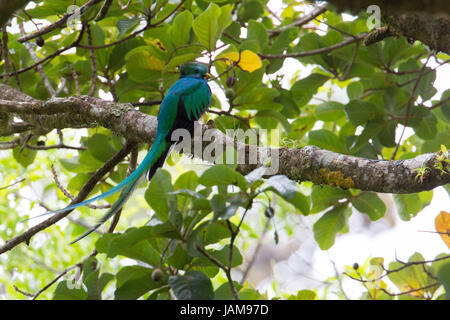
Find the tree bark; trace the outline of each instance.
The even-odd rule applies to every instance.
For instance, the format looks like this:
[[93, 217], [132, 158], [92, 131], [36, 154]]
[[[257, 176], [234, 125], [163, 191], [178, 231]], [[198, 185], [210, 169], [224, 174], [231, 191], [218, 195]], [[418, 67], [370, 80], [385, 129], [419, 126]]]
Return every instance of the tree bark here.
[[[295, 181], [311, 181], [316, 184], [335, 186], [346, 189], [350, 188], [383, 193], [413, 193], [432, 189], [450, 182], [449, 166], [444, 161], [440, 161], [438, 153], [424, 154], [408, 160], [391, 161], [367, 159], [337, 153], [310, 146], [302, 148], [268, 148], [260, 146], [250, 146], [240, 142], [216, 129], [203, 125], [200, 132], [205, 133], [210, 129], [209, 136], [214, 137], [214, 141], [223, 141], [223, 147], [230, 147], [236, 150], [239, 158], [246, 159], [245, 163], [238, 164], [237, 170], [243, 174], [247, 174], [256, 168], [265, 164], [268, 157], [278, 162], [278, 174], [283, 174]], [[100, 125], [113, 131], [129, 139], [147, 143], [152, 143], [156, 134], [157, 122], [156, 117], [142, 113], [129, 104], [116, 103], [88, 96], [60, 98], [52, 98], [46, 101], [37, 100], [6, 85], [0, 85], [0, 114], [14, 115], [28, 125], [32, 133], [38, 134], [56, 129], [84, 127]], [[203, 140], [199, 148], [193, 148], [192, 154], [204, 160], [204, 152], [211, 142]], [[250, 152], [257, 152], [256, 162], [249, 164]], [[11, 134], [11, 123], [7, 129], [0, 127], [0, 133], [6, 131]], [[438, 161], [442, 164], [444, 172], [438, 168]], [[418, 169], [424, 172], [418, 177]]]
[[404, 0], [397, 1], [381, 0], [328, 0], [329, 3], [335, 7], [338, 12], [347, 11], [355, 15], [366, 11], [369, 6], [374, 5], [379, 6], [382, 20], [388, 26], [390, 31], [387, 35], [401, 35], [422, 42], [432, 49], [450, 54], [450, 1], [446, 0], [420, 0], [416, 1]]

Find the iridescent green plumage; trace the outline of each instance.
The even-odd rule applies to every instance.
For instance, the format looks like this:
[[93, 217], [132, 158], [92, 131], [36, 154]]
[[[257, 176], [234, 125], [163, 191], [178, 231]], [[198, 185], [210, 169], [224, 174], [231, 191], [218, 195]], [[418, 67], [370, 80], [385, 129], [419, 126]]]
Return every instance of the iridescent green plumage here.
[[169, 88], [161, 104], [158, 116], [158, 125], [156, 137], [150, 150], [138, 168], [129, 176], [115, 187], [100, 195], [77, 204], [72, 205], [62, 209], [45, 213], [42, 215], [53, 214], [70, 210], [83, 206], [97, 200], [103, 199], [116, 193], [122, 191], [118, 199], [94, 227], [73, 241], [72, 243], [76, 242], [83, 238], [95, 230], [112, 216], [119, 212], [138, 184], [141, 177], [147, 173], [150, 180], [157, 169], [163, 165], [166, 157], [171, 145], [174, 143], [171, 139], [172, 132], [177, 129], [184, 129], [188, 130], [192, 133], [194, 124], [209, 107], [211, 99], [211, 91], [205, 79], [208, 70], [207, 65], [196, 62], [190, 62], [181, 66], [180, 71], [180, 79]]

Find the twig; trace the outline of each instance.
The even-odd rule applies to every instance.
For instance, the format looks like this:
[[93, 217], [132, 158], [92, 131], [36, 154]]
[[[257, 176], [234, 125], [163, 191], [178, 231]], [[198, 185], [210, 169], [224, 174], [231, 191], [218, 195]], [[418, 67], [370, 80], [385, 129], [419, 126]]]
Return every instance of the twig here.
[[[38, 37], [48, 33], [54, 30], [59, 28], [63, 28], [66, 24], [67, 19], [71, 16], [72, 16], [72, 13], [65, 13], [62, 18], [52, 24], [49, 25], [35, 32], [28, 35], [25, 35], [19, 38], [17, 41], [21, 43]], [[82, 14], [89, 8], [100, 2], [102, 0], [91, 0], [79, 8], [80, 14]]]
[[320, 20], [316, 18], [313, 19], [320, 23], [324, 24], [328, 27], [341, 33], [351, 37], [354, 37], [354, 35], [341, 29], [329, 24], [326, 22], [322, 20]]
[[147, 100], [149, 101], [135, 102], [130, 103], [134, 106], [152, 106], [161, 104], [162, 101], [160, 100]]
[[390, 160], [394, 160], [397, 153], [403, 137], [407, 126], [408, 125], [411, 106], [413, 105], [413, 100], [419, 83], [424, 74], [424, 71], [429, 60], [433, 54], [433, 52], [428, 55], [428, 57], [426, 61], [423, 65], [420, 72], [418, 77], [417, 78], [406, 105], [405, 121], [403, 125], [403, 129], [400, 136], [393, 153]]
[[[68, 190], [64, 188], [64, 187], [61, 183], [54, 168], [54, 166], [52, 163], [51, 168], [53, 178], [58, 188], [65, 196], [73, 201], [75, 198]], [[110, 204], [102, 205], [98, 205], [88, 204], [87, 207], [94, 209], [102, 209], [111, 207], [111, 205]]]
[[[37, 65], [37, 67], [36, 68], [47, 90], [51, 97], [52, 97], [56, 96], [56, 92], [47, 76], [46, 75], [41, 65]], [[36, 53], [33, 49], [32, 45], [28, 42], [27, 41], [24, 45], [30, 55], [32, 59], [35, 63], [39, 61], [39, 59]], [[19, 28], [22, 35], [25, 35], [25, 31], [23, 25], [23, 23], [19, 23]]]
[[15, 290], [23, 295], [30, 297], [34, 297], [34, 295], [30, 293], [23, 291], [20, 289], [15, 285], [13, 285], [13, 287]]
[[390, 274], [398, 272], [406, 268], [410, 267], [414, 265], [422, 265], [448, 259], [450, 259], [450, 255], [446, 256], [440, 257], [432, 260], [414, 261], [406, 262], [402, 262], [397, 259], [396, 258], [397, 262], [402, 263], [403, 265], [397, 268], [391, 270], [387, 269], [382, 265], [381, 266], [385, 272], [384, 274], [374, 279], [367, 280], [361, 279], [356, 278], [347, 273], [343, 273], [352, 279], [364, 283], [371, 283], [382, 280], [382, 279]]
[[74, 79], [76, 91], [77, 95], [80, 96], [81, 94], [79, 82], [78, 75], [75, 70], [74, 70], [72, 65], [69, 63], [70, 64], [66, 64], [71, 72], [73, 80]]
[[270, 30], [268, 31], [269, 37], [274, 37], [276, 36], [285, 30], [292, 27], [299, 27], [309, 22], [327, 10], [326, 5], [322, 5], [315, 8], [308, 14], [303, 16], [295, 22], [279, 28]]
[[[105, 174], [109, 172], [132, 150], [134, 143], [126, 143], [119, 151], [100, 168], [90, 178], [81, 189], [78, 195], [70, 204], [75, 204], [80, 202], [85, 199]], [[73, 210], [69, 210], [53, 215], [48, 219], [30, 228], [23, 233], [7, 241], [0, 249], [0, 254], [4, 253], [12, 249], [22, 242], [26, 242], [28, 244], [32, 236], [54, 224], [68, 215]]]
[[281, 23], [284, 21], [274, 12], [274, 11], [269, 8], [270, 7], [266, 5], [266, 8], [265, 6], [266, 11], [270, 13], [273, 17]]
[[245, 271], [244, 272], [240, 282], [241, 285], [244, 284], [253, 265], [259, 253], [260, 249], [262, 246], [263, 239], [269, 228], [271, 220], [271, 218], [268, 218], [265, 223], [263, 231], [259, 238], [259, 239], [253, 254], [249, 262]]
[[[93, 49], [89, 49], [89, 51], [91, 62], [92, 73], [91, 84], [90, 89], [88, 94], [89, 96], [93, 96], [95, 92], [96, 88], [97, 76], [97, 65], [96, 60], [95, 53]], [[90, 29], [89, 24], [87, 24], [86, 29], [87, 29], [88, 41], [88, 45], [92, 47], [93, 43], [92, 38], [92, 34]], [[105, 5], [106, 3], [108, 1], [105, 1]]]
[[4, 74], [3, 83], [7, 84], [9, 79], [9, 64], [10, 64], [9, 60], [8, 41], [8, 37], [7, 28], [3, 26], [2, 31], [2, 51], [4, 59]]
[[67, 46], [63, 48], [57, 50], [51, 54], [42, 59], [27, 67], [22, 68], [12, 73], [0, 75], [0, 78], [4, 78], [6, 76], [10, 76], [16, 74], [22, 73], [28, 71], [45, 62], [52, 59], [66, 51], [74, 47], [76, 47], [81, 40], [83, 36], [84, 30], [84, 28], [82, 28], [77, 39], [73, 42]]
[[[131, 151], [131, 156], [130, 161], [128, 166], [127, 175], [128, 177], [135, 169], [136, 171], [137, 164], [138, 150], [138, 146], [137, 143]], [[117, 225], [120, 219], [122, 211], [122, 207], [114, 216], [112, 221], [108, 229], [107, 233], [112, 233]]]
[[349, 73], [353, 65], [356, 58], [359, 47], [359, 42], [358, 40], [355, 44], [355, 48], [351, 59], [347, 66], [347, 67], [344, 73], [340, 78], [339, 76], [339, 80], [342, 81], [346, 80]]
[[365, 37], [366, 33], [361, 33], [361, 34], [345, 40], [341, 42], [328, 47], [321, 48], [309, 51], [279, 54], [259, 54], [260, 57], [266, 59], [275, 59], [294, 58], [305, 57], [325, 53], [341, 48], [345, 46], [353, 43], [359, 41]]
[[[397, 88], [398, 87], [402, 87], [406, 85], [410, 84], [416, 81], [421, 78], [421, 77], [426, 75], [429, 73], [434, 71], [441, 66], [450, 62], [450, 59], [448, 59], [438, 64], [436, 67], [423, 72], [423, 74], [418, 76], [417, 78], [414, 78], [410, 80], [406, 81], [402, 83], [396, 83]], [[417, 71], [421, 73], [422, 73], [420, 68], [420, 70]]]
[[103, 20], [108, 12], [111, 5], [113, 1], [114, 0], [105, 0], [100, 10], [95, 19], [95, 21], [98, 21]]
[[71, 146], [60, 143], [60, 144], [45, 146], [46, 145], [39, 146], [41, 145], [32, 145], [26, 144], [25, 147], [29, 149], [36, 150], [41, 150], [60, 149], [68, 149], [82, 151], [88, 150], [84, 147], [81, 147]]
[[447, 99], [442, 100], [434, 105], [428, 108], [431, 110], [439, 107], [449, 101], [450, 101], [450, 97], [445, 98]]
[[[233, 295], [235, 300], [240, 300], [238, 293], [233, 283], [233, 280], [231, 276], [231, 268], [225, 265], [213, 256], [208, 253], [205, 249], [198, 245], [196, 245], [197, 250], [198, 250], [207, 258], [225, 272], [227, 278], [232, 290]], [[230, 249], [231, 251], [231, 246]]]
[[122, 10], [126, 10], [130, 4], [132, 0], [128, 0], [127, 4], [126, 5], [122, 4], [121, 0], [118, 0], [119, 5]]
[[97, 255], [98, 252], [94, 249], [91, 253], [80, 262], [73, 265], [67, 268], [63, 271], [50, 282], [37, 292], [33, 296], [32, 300], [36, 300], [41, 293], [45, 291], [62, 277], [70, 271], [75, 268], [77, 268], [82, 269], [85, 262], [90, 258], [96, 255]]
[[20, 179], [6, 186], [0, 187], [0, 190], [6, 189], [15, 185], [24, 181], [25, 181], [25, 178], [21, 178], [23, 179]]
[[[415, 289], [412, 289], [405, 291], [397, 293], [392, 293], [381, 287], [377, 288], [380, 290], [387, 294], [387, 295], [395, 297], [395, 296], [406, 295], [412, 293], [413, 293], [441, 285], [438, 283], [432, 283], [434, 284], [426, 285], [426, 286]], [[427, 298], [425, 297], [423, 296], [423, 298]]]
[[78, 44], [77, 47], [85, 49], [93, 49], [93, 50], [106, 48], [112, 46], [113, 46], [127, 40], [133, 38], [137, 35], [145, 31], [150, 28], [156, 27], [163, 23], [165, 21], [173, 14], [184, 4], [185, 0], [182, 0], [175, 8], [164, 17], [156, 23], [152, 24], [148, 22], [145, 26], [138, 30], [125, 37], [113, 42], [107, 44], [96, 46], [89, 46]]

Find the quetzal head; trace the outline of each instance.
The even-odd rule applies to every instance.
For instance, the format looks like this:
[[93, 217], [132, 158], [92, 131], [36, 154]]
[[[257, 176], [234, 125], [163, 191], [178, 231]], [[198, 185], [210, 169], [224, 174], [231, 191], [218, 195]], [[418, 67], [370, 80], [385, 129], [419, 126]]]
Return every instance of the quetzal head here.
[[180, 76], [181, 78], [186, 77], [190, 77], [194, 78], [203, 79], [210, 77], [210, 75], [208, 72], [208, 65], [203, 63], [197, 62], [189, 62], [182, 65], [181, 64], [180, 72]]

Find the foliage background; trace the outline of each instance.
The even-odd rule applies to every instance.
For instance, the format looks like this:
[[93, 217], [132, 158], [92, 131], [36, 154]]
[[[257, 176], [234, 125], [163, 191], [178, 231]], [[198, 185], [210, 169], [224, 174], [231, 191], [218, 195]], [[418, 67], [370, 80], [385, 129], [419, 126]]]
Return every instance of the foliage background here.
[[[293, 60], [268, 58], [272, 55], [303, 52], [333, 45], [347, 38], [368, 31], [365, 14], [352, 21], [344, 21], [342, 15], [329, 10], [316, 18], [327, 25], [314, 20], [301, 28], [293, 27], [273, 36], [278, 20], [265, 9], [266, 2], [253, 0], [235, 3], [233, 22], [230, 15], [232, 8], [227, 1], [209, 2], [185, 2], [174, 18], [163, 19], [179, 4], [162, 1], [152, 5], [153, 22], [164, 21], [132, 38], [132, 33], [145, 26], [145, 9], [139, 1], [134, 1], [123, 11], [115, 0], [106, 16], [98, 22], [93, 20], [102, 4], [95, 6], [81, 18], [89, 23], [90, 36], [82, 39], [81, 46], [99, 46], [130, 36], [129, 40], [107, 48], [90, 51], [81, 47], [70, 49], [42, 66], [53, 88], [63, 88], [58, 95], [92, 94], [121, 102], [141, 102], [140, 111], [157, 115], [157, 101], [176, 79], [175, 66], [203, 55], [203, 60], [209, 62], [204, 46], [211, 52], [223, 45], [226, 52], [248, 50], [260, 54], [264, 67], [249, 73], [235, 67], [236, 85], [227, 87], [226, 81], [232, 70], [213, 85], [215, 96], [212, 113], [204, 120], [213, 119], [219, 129], [252, 127], [283, 130], [282, 144], [291, 148], [313, 144], [328, 150], [369, 158], [404, 159], [428, 152], [438, 152], [441, 144], [448, 143], [448, 103], [430, 109], [448, 97], [449, 90], [443, 93], [436, 90], [436, 70], [421, 65], [426, 60], [437, 65], [449, 59], [443, 52], [428, 60], [429, 51], [419, 42], [411, 44], [404, 37], [388, 38], [371, 46], [349, 45], [325, 54], [314, 55]], [[388, 228], [402, 220], [426, 214], [421, 210], [430, 203], [434, 191], [388, 197], [316, 186], [304, 181], [295, 192], [295, 198], [275, 185], [275, 191], [257, 197], [236, 240], [232, 275], [238, 279], [245, 272], [253, 248], [265, 234], [262, 266], [267, 270], [271, 259], [284, 259], [298, 247], [303, 265], [291, 257], [291, 269], [301, 267], [292, 276], [314, 278], [322, 263], [312, 264], [318, 244], [323, 250], [331, 247], [331, 260], [335, 261], [332, 246], [338, 233], [357, 232], [353, 228], [362, 228], [365, 235], [380, 232], [377, 228]], [[107, 248], [113, 236], [107, 234], [97, 241], [98, 234], [73, 246], [66, 245], [85, 230], [84, 220], [93, 223], [98, 215], [93, 209], [83, 208], [71, 215], [76, 222], [64, 220], [32, 238], [29, 247], [22, 245], [0, 256], [0, 274], [4, 297], [24, 299], [23, 292], [36, 293], [64, 270], [85, 260], [95, 246], [99, 252], [96, 268], [85, 267], [82, 279], [87, 290], [67, 287], [67, 282], [82, 283], [73, 280], [79, 268], [73, 268], [56, 284], [40, 294], [39, 298], [99, 298], [104, 284], [103, 298], [169, 298], [168, 285], [178, 293], [176, 283], [168, 281], [168, 271], [156, 285], [150, 276], [160, 263], [158, 257], [170, 241], [157, 235], [143, 241], [137, 251]], [[18, 146], [9, 151], [1, 151], [2, 179], [4, 187], [24, 177], [22, 182], [1, 190], [1, 239], [5, 241], [37, 222], [17, 223], [28, 216], [66, 206], [67, 200], [49, 173], [53, 163], [61, 182], [71, 194], [76, 194], [91, 175], [122, 146], [124, 140], [107, 129], [95, 127], [81, 130], [63, 130], [65, 144], [87, 148], [83, 151], [62, 149], [39, 151]], [[127, 228], [144, 226], [152, 212], [164, 222], [171, 202], [176, 201], [184, 219], [194, 214], [186, 209], [186, 198], [193, 203], [202, 187], [193, 182], [207, 170], [200, 184], [224, 191], [224, 186], [244, 182], [222, 167], [198, 166], [186, 160], [177, 164], [169, 159], [164, 171], [159, 172], [158, 182], [170, 189], [170, 180], [177, 189], [191, 189], [190, 195], [162, 196], [155, 182], [139, 190], [127, 204], [116, 230], [123, 233]], [[320, 283], [303, 279], [290, 286], [282, 285], [292, 279], [275, 278], [261, 284], [263, 290], [257, 291], [251, 282], [238, 289], [240, 298], [346, 298], [341, 281], [357, 283], [361, 298], [393, 298], [384, 292], [370, 289], [345, 275], [370, 277], [371, 263], [380, 263], [367, 252], [366, 261], [360, 256], [337, 265], [337, 271], [320, 278]], [[51, 94], [38, 72], [29, 71], [10, 78], [7, 83], [38, 99], [48, 99]], [[211, 276], [216, 298], [232, 298], [226, 275], [210, 260], [196, 256], [192, 269]], [[41, 47], [30, 40], [40, 59], [76, 40], [77, 32], [69, 27], [43, 35], [45, 45]], [[421, 269], [406, 268], [401, 280], [389, 277], [389, 292], [404, 292], [409, 287], [421, 288], [434, 279]], [[74, 1], [62, 1], [27, 7], [27, 13], [37, 22], [55, 23]], [[16, 40], [21, 36], [17, 25], [8, 29], [9, 59], [17, 70], [34, 62], [27, 48]], [[223, 211], [224, 199], [210, 198], [205, 210], [238, 225], [245, 209], [241, 208], [235, 216]], [[309, 6], [287, 1], [279, 12], [283, 25], [294, 23]], [[106, 190], [124, 178], [130, 158], [126, 158], [92, 193]], [[191, 249], [181, 244], [169, 249], [172, 259], [164, 264], [179, 270], [180, 282], [186, 266], [175, 257], [192, 254]], [[419, 99], [411, 111], [407, 134], [398, 145], [394, 134], [396, 125], [405, 123], [403, 118], [411, 96]], [[432, 287], [399, 298], [442, 298], [443, 288]], [[43, 141], [47, 146], [60, 143], [57, 131], [45, 135], [32, 137], [31, 146]], [[212, 239], [209, 250], [218, 250], [225, 258], [229, 234]], [[210, 286], [194, 273], [193, 282], [204, 295], [198, 298], [209, 298]], [[213, 66], [218, 74], [228, 67], [218, 60]], [[264, 212], [268, 206], [274, 209], [275, 217], [269, 221]], [[348, 209], [339, 209], [338, 199], [348, 199]], [[286, 264], [280, 263], [275, 269], [275, 274], [284, 273]], [[448, 194], [441, 189], [439, 196], [448, 205]], [[225, 220], [218, 220], [207, 227], [226, 225]], [[360, 262], [359, 274], [352, 269], [353, 262]], [[210, 176], [234, 177], [217, 182]], [[436, 262], [428, 267], [436, 271], [441, 263]], [[355, 238], [344, 245], [350, 251]], [[449, 253], [440, 241], [441, 253]], [[152, 252], [146, 256], [135, 256], [140, 252]], [[33, 31], [33, 24], [27, 23], [27, 31]], [[422, 252], [426, 259], [432, 259], [428, 252]], [[414, 82], [416, 73], [420, 73], [419, 82]], [[243, 266], [241, 254], [248, 259]], [[20, 17], [28, 20], [28, 16], [19, 12]], [[368, 201], [358, 205], [358, 198]], [[140, 146], [142, 156], [147, 147]], [[92, 267], [92, 257], [86, 265]], [[215, 31], [204, 35], [206, 29]], [[2, 63], [0, 73], [6, 72]], [[299, 70], [292, 75], [286, 71]], [[416, 254], [413, 259], [424, 260]], [[385, 257], [391, 254], [387, 248]]]

